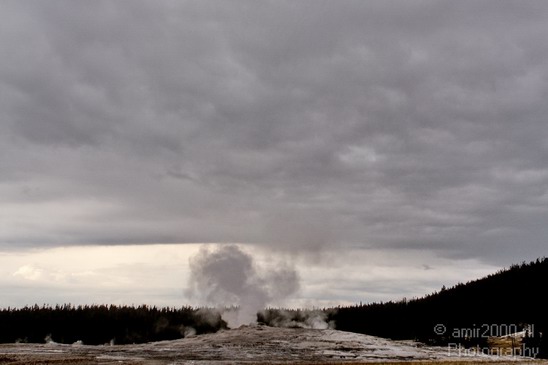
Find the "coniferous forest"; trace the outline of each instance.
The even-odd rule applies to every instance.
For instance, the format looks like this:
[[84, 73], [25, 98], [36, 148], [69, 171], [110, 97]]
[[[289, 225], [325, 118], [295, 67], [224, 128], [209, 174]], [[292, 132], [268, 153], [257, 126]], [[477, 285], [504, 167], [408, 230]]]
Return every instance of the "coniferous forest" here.
[[[333, 308], [312, 311], [268, 309], [258, 314], [258, 321], [270, 325], [305, 322], [320, 312], [326, 323], [334, 324], [336, 329], [395, 339], [412, 339], [434, 345], [445, 345], [455, 343], [465, 346], [484, 346], [489, 338], [508, 335], [520, 331], [527, 331], [523, 346], [540, 349], [539, 357], [548, 357], [546, 336], [548, 329], [548, 313], [544, 297], [548, 275], [548, 259], [544, 258], [533, 262], [517, 264], [481, 279], [447, 288], [420, 298]], [[31, 307], [17, 308], [7, 308], [0, 310], [0, 342], [29, 342], [42, 343], [47, 339], [62, 343], [72, 343], [79, 341], [91, 345], [110, 343], [124, 344], [176, 339], [190, 335], [214, 332], [228, 327], [217, 310], [210, 308], [160, 308], [145, 306], [134, 307], [106, 305], [78, 306], [65, 305], [53, 307], [36, 305]]]
[[0, 310], [0, 343], [19, 342], [42, 343], [49, 341], [70, 344], [80, 341], [89, 345], [141, 343], [154, 341], [178, 339], [191, 334], [201, 334], [215, 332], [222, 328], [226, 328], [226, 323], [222, 320], [218, 311], [208, 308], [194, 308], [190, 307], [174, 308], [157, 308], [143, 305], [138, 307], [106, 305], [78, 306], [65, 305], [53, 307], [37, 305], [18, 309], [10, 308]]
[[548, 354], [546, 339], [548, 328], [548, 313], [545, 295], [548, 279], [548, 259], [544, 258], [533, 262], [517, 264], [481, 279], [458, 285], [423, 297], [409, 300], [405, 299], [395, 302], [377, 303], [347, 307], [341, 307], [331, 313], [331, 319], [335, 321], [339, 330], [351, 331], [395, 339], [415, 339], [431, 344], [446, 345], [450, 343], [457, 343], [470, 346], [485, 345], [489, 337], [507, 335], [519, 331], [526, 330], [525, 346], [536, 347], [542, 352], [538, 355], [546, 358]]

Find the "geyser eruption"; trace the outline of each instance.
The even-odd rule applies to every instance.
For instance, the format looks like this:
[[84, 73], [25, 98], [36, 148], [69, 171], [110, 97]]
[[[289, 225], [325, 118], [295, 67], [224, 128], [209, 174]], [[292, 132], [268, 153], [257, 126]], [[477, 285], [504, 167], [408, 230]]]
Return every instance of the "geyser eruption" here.
[[[190, 259], [190, 267], [191, 271], [189, 289], [191, 296], [199, 298], [208, 304], [223, 308], [222, 317], [232, 328], [245, 324], [255, 323], [257, 319], [257, 312], [265, 308], [267, 304], [284, 299], [298, 290], [299, 286], [299, 279], [296, 270], [286, 263], [279, 263], [274, 267], [257, 267], [251, 255], [243, 251], [236, 245], [225, 245], [213, 250], [204, 247], [200, 252]], [[235, 309], [225, 309], [231, 306]]]

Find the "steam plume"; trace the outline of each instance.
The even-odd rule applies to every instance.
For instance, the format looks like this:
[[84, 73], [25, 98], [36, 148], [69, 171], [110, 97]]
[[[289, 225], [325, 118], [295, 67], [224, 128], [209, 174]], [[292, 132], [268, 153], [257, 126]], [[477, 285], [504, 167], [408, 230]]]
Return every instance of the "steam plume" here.
[[328, 319], [330, 314], [334, 314], [337, 310], [328, 310], [330, 311], [316, 309], [306, 310], [295, 310], [273, 309], [268, 309], [260, 312], [260, 321], [270, 326], [274, 327], [297, 328], [326, 329], [335, 329], [335, 322]]
[[224, 310], [222, 314], [229, 327], [236, 327], [240, 325], [254, 323], [257, 319], [257, 312], [265, 308], [270, 302], [283, 299], [296, 292], [300, 286], [297, 271], [286, 263], [280, 263], [274, 268], [260, 268], [256, 266], [251, 255], [243, 251], [236, 245], [226, 245], [213, 250], [206, 248], [201, 249], [199, 253], [190, 259], [190, 267], [191, 271], [189, 287], [190, 295], [212, 305], [222, 308], [233, 307], [233, 310]]

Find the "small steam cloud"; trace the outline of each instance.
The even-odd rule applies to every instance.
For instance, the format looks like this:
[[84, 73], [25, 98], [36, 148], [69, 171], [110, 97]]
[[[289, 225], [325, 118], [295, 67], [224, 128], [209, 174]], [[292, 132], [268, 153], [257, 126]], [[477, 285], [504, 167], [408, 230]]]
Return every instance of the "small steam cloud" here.
[[329, 315], [335, 313], [335, 310], [325, 311], [327, 310], [294, 310], [272, 309], [268, 309], [260, 312], [260, 319], [263, 323], [273, 327], [296, 328], [325, 329], [335, 329], [335, 322], [329, 319]]
[[257, 267], [252, 256], [236, 245], [225, 245], [213, 250], [204, 247], [200, 252], [190, 259], [190, 266], [191, 272], [189, 286], [189, 293], [192, 297], [197, 298], [209, 305], [214, 305], [221, 309], [223, 318], [231, 328], [237, 327], [243, 324], [255, 323], [257, 319], [257, 313], [265, 308], [267, 304], [284, 299], [299, 290], [299, 278], [295, 268], [285, 263], [279, 263], [274, 267]]
[[192, 337], [196, 336], [197, 332], [194, 328], [190, 326], [186, 326], [182, 325], [180, 328], [180, 331], [184, 338]]
[[57, 344], [53, 339], [51, 334], [48, 334], [44, 339], [45, 343], [48, 345], [55, 345]]

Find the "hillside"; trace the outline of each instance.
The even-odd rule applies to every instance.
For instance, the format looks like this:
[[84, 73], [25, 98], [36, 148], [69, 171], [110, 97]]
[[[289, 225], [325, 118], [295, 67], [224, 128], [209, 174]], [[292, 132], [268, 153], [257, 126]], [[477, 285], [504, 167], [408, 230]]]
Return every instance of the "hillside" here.
[[545, 297], [546, 285], [548, 278], [548, 260], [544, 258], [532, 262], [515, 265], [483, 278], [436, 292], [421, 298], [396, 302], [377, 303], [332, 309], [330, 319], [335, 321], [338, 329], [396, 339], [417, 339], [434, 344], [461, 343], [467, 345], [485, 345], [490, 337], [507, 335], [516, 332], [526, 330], [525, 346], [539, 347], [540, 356], [547, 357], [546, 340], [542, 338], [542, 333], [548, 333], [548, 314]]

